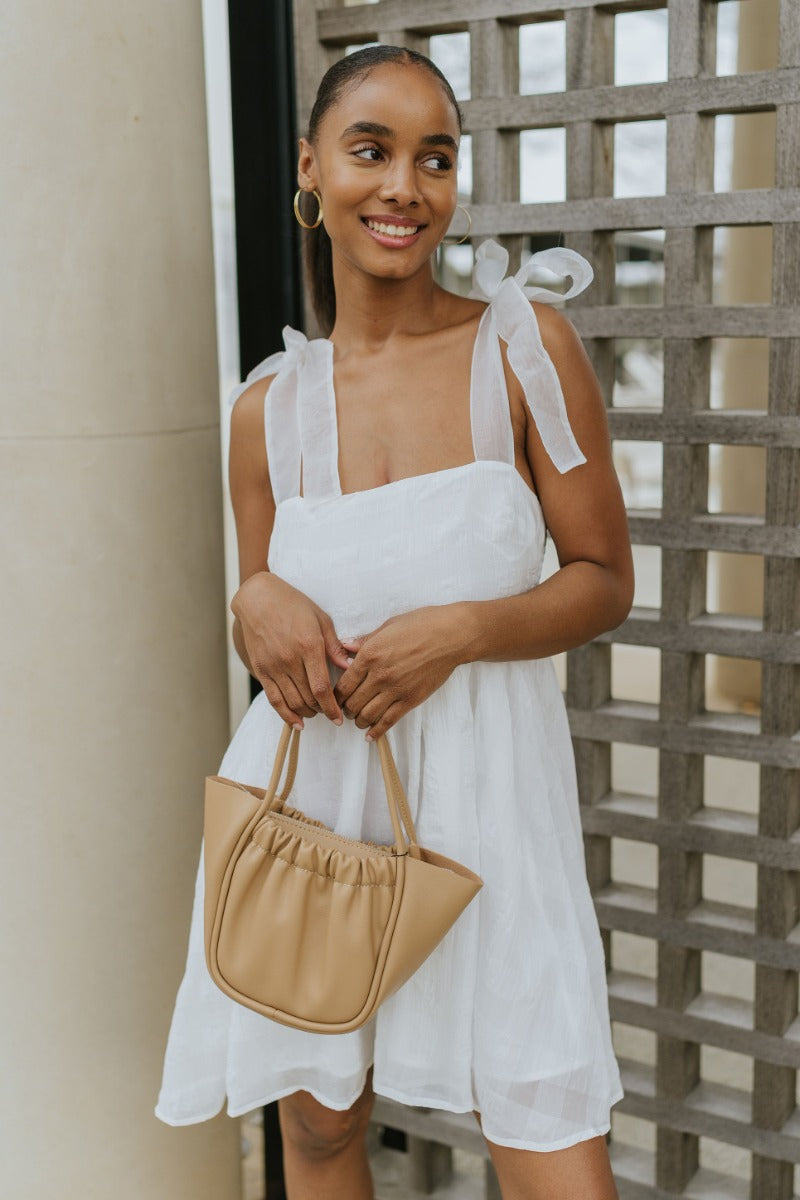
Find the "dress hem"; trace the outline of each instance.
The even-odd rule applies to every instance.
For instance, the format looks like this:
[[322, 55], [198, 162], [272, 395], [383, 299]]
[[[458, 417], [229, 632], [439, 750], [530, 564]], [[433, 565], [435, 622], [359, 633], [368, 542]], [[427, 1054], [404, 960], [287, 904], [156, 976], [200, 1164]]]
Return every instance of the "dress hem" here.
[[[497, 1136], [488, 1132], [484, 1126], [480, 1129], [485, 1139], [500, 1146], [537, 1152], [549, 1152], [567, 1148], [593, 1137], [607, 1134], [611, 1127], [610, 1115], [608, 1120], [601, 1125], [572, 1134], [553, 1142], [544, 1143]], [[232, 1118], [239, 1118], [255, 1110], [300, 1090], [308, 1091], [318, 1102], [335, 1111], [345, 1111], [357, 1100], [363, 1090], [363, 1084], [350, 1101], [338, 1105], [309, 1088], [300, 1089], [295, 1085], [266, 1095], [251, 1102], [227, 1108], [227, 1115]], [[473, 1112], [472, 1108], [459, 1107], [444, 1101], [417, 1098], [391, 1089], [374, 1087], [375, 1095], [390, 1099], [409, 1107], [418, 1107], [458, 1113]], [[156, 1105], [155, 1116], [164, 1123], [173, 1127], [182, 1127], [211, 1120], [223, 1110], [224, 1102], [215, 1111], [200, 1115], [195, 1115], [179, 1118], [169, 1118]], [[612, 1094], [608, 1102], [609, 1110], [625, 1095], [621, 1085]]]

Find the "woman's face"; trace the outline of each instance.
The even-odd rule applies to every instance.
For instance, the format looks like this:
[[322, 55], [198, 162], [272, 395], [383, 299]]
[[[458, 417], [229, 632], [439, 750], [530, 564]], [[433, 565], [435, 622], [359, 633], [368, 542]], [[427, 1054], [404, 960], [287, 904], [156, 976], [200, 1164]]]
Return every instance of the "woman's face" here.
[[428, 261], [447, 230], [457, 203], [456, 166], [459, 132], [457, 116], [441, 84], [428, 70], [414, 65], [386, 64], [372, 69], [329, 108], [320, 122], [314, 146], [302, 138], [297, 180], [301, 187], [318, 189], [323, 198], [324, 223], [337, 255], [369, 274], [387, 278], [408, 278]]

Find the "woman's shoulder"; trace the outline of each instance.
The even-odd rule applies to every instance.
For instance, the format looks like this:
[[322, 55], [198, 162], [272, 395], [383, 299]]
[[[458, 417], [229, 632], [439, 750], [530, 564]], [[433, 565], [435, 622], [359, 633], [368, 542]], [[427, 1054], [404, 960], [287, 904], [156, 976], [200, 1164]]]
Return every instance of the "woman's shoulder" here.
[[232, 408], [250, 409], [255, 406], [258, 402], [262, 402], [279, 372], [274, 370], [269, 373], [247, 381], [239, 386], [232, 402]]
[[231, 401], [230, 414], [230, 438], [247, 438], [258, 442], [264, 437], [264, 408], [271, 384], [277, 375], [277, 371], [246, 385], [240, 385], [239, 394]]
[[582, 344], [574, 326], [566, 314], [548, 303], [530, 299], [529, 303], [536, 319], [544, 348], [551, 357], [555, 358], [575, 351], [576, 347]]
[[[574, 326], [565, 313], [556, 308], [549, 302], [537, 300], [527, 300], [534, 317], [539, 336], [546, 353], [555, 360], [573, 354], [582, 344]], [[486, 301], [450, 294], [454, 301], [446, 326], [455, 338], [463, 336], [467, 343], [474, 337], [476, 326], [489, 306]], [[535, 333], [534, 323], [531, 322], [531, 334]]]
[[271, 386], [277, 376], [283, 372], [294, 370], [303, 357], [308, 346], [308, 338], [301, 332], [286, 324], [283, 329], [284, 349], [275, 352], [260, 362], [248, 372], [245, 381], [234, 388], [229, 398], [229, 404], [239, 420], [253, 417], [257, 411], [262, 411], [265, 400]]

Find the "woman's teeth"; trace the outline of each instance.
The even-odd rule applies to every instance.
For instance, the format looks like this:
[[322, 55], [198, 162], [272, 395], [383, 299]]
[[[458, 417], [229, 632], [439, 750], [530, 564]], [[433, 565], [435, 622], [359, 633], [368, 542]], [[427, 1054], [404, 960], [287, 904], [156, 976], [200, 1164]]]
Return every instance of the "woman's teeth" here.
[[418, 232], [420, 226], [399, 226], [392, 224], [386, 224], [366, 219], [366, 223], [370, 229], [386, 236], [399, 237], [408, 237], [412, 236]]

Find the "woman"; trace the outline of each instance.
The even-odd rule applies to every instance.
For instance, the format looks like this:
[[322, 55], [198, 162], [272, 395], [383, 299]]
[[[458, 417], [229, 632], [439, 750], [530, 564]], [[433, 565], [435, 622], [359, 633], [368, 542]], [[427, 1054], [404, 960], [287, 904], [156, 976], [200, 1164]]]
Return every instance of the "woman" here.
[[[314, 228], [308, 248], [314, 301], [326, 339], [285, 331], [287, 351], [264, 362], [237, 391], [231, 427], [230, 482], [238, 534], [241, 586], [232, 603], [236, 650], [263, 686], [230, 745], [219, 774], [263, 785], [284, 721], [305, 728], [292, 803], [349, 837], [393, 841], [376, 753], [364, 742], [389, 732], [421, 844], [448, 854], [483, 876], [484, 887], [420, 970], [359, 1031], [324, 1036], [284, 1027], [234, 1003], [213, 987], [203, 962], [200, 876], [187, 967], [176, 1006], [157, 1115], [174, 1125], [207, 1119], [227, 1100], [234, 1116], [278, 1097], [289, 1198], [362, 1200], [373, 1195], [364, 1137], [375, 1091], [407, 1103], [476, 1113], [507, 1200], [616, 1198], [604, 1135], [622, 1090], [611, 1043], [602, 945], [586, 878], [571, 746], [564, 706], [549, 657], [621, 623], [631, 606], [633, 581], [627, 526], [597, 382], [574, 330], [558, 312], [525, 298], [520, 281], [503, 280], [503, 254], [494, 243], [478, 253], [478, 299], [453, 296], [434, 283], [431, 260], [454, 218], [460, 114], [451, 88], [430, 60], [398, 47], [364, 49], [336, 63], [323, 79], [298, 159], [298, 183], [311, 205], [297, 217]], [[547, 527], [558, 551], [560, 570], [537, 587]], [[587, 264], [565, 253], [573, 282]]]

